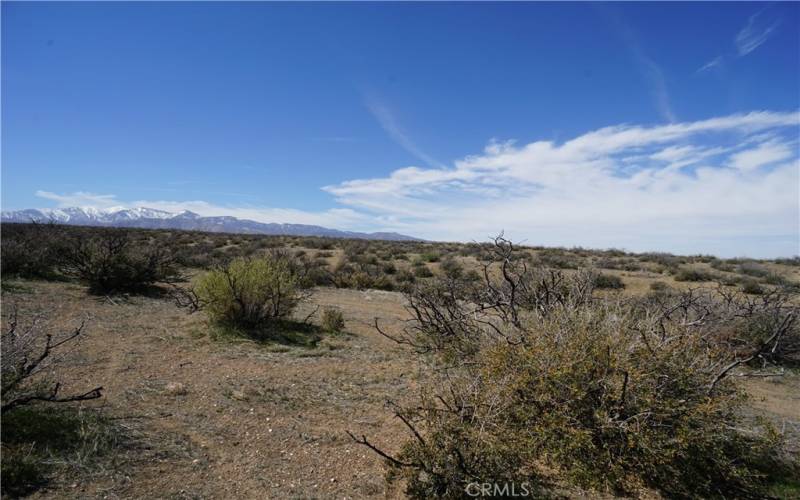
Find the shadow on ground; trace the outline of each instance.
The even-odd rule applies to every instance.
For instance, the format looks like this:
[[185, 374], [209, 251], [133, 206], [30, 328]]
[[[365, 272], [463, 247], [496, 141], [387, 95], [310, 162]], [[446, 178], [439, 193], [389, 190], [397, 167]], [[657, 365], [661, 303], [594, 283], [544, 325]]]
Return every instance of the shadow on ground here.
[[16, 408], [3, 414], [2, 431], [2, 496], [17, 497], [26, 495], [48, 485], [57, 468], [89, 468], [95, 460], [122, 444], [123, 436], [106, 418], [96, 411], [70, 406], [55, 407], [41, 404]]
[[311, 349], [316, 348], [318, 343], [330, 333], [316, 325], [305, 322], [289, 320], [281, 320], [268, 325], [255, 328], [227, 325], [211, 325], [211, 339], [216, 340], [225, 340], [246, 339], [265, 345], [281, 345], [289, 347], [298, 347]]

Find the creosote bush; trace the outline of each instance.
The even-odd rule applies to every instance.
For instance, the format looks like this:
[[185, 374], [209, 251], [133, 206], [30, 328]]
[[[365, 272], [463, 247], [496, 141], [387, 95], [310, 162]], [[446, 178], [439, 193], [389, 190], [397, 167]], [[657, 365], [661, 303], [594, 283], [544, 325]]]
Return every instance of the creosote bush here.
[[305, 297], [304, 288], [304, 280], [300, 270], [286, 254], [273, 251], [263, 257], [253, 258], [237, 258], [225, 266], [218, 267], [196, 279], [193, 290], [197, 298], [199, 307], [205, 310], [212, 321], [222, 324], [239, 327], [254, 328], [265, 326], [274, 321], [287, 318], [301, 299]]
[[673, 498], [761, 498], [771, 471], [779, 470], [781, 442], [777, 433], [766, 423], [755, 433], [741, 432], [744, 395], [731, 376], [753, 363], [766, 370], [798, 348], [797, 309], [784, 295], [751, 298], [723, 290], [662, 291], [637, 299], [594, 297], [594, 273], [565, 274], [529, 268], [523, 259], [515, 258], [512, 244], [501, 237], [496, 240], [494, 264], [488, 263], [482, 284], [447, 277], [417, 286], [407, 294], [412, 319], [402, 335], [381, 334], [417, 350], [430, 371], [416, 404], [395, 407], [395, 413], [410, 431], [410, 438], [395, 456], [378, 448], [364, 436], [354, 439], [385, 457], [390, 481], [402, 479], [412, 498], [463, 498], [468, 483], [529, 483], [544, 490], [554, 481], [584, 488], [633, 494], [647, 487]]

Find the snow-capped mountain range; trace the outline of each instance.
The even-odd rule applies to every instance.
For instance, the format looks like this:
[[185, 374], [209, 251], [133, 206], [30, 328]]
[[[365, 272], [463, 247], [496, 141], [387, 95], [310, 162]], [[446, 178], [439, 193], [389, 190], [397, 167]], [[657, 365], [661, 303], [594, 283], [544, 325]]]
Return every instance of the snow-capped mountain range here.
[[145, 228], [154, 229], [172, 229], [249, 234], [311, 236], [402, 241], [419, 241], [418, 238], [391, 232], [366, 233], [336, 230], [314, 225], [270, 223], [264, 223], [227, 216], [203, 216], [187, 210], [179, 213], [174, 213], [145, 207], [100, 209], [89, 207], [72, 207], [55, 209], [30, 209], [15, 211], [3, 211], [0, 220], [5, 223], [52, 222], [69, 225]]

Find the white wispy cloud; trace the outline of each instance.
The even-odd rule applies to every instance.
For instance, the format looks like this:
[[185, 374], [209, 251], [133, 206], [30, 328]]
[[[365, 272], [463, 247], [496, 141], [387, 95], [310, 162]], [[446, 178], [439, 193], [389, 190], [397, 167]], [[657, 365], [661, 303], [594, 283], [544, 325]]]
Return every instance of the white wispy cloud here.
[[721, 67], [724, 61], [724, 56], [718, 56], [704, 64], [704, 65], [697, 70], [697, 73], [708, 71], [714, 68]]
[[734, 38], [735, 54], [726, 54], [718, 56], [706, 63], [697, 70], [696, 73], [702, 73], [715, 68], [722, 68], [728, 60], [744, 57], [752, 52], [767, 41], [776, 31], [781, 21], [779, 18], [768, 18], [768, 7], [760, 10], [749, 17], [746, 25], [739, 30]]
[[679, 119], [673, 109], [665, 75], [660, 65], [648, 55], [634, 30], [619, 13], [612, 10], [603, 10], [610, 19], [629, 48], [638, 67], [646, 83], [649, 87], [655, 107], [658, 112], [665, 121], [674, 122]]
[[80, 192], [66, 195], [43, 191], [36, 194], [62, 206], [143, 206], [175, 212], [189, 210], [205, 215], [227, 215], [264, 222], [291, 222], [362, 231], [386, 230], [407, 233], [434, 240], [479, 241], [504, 229], [511, 238], [544, 245], [603, 247], [622, 247], [635, 251], [658, 250], [686, 253], [711, 253], [724, 256], [748, 255], [759, 257], [800, 254], [800, 157], [799, 152], [800, 112], [756, 112], [654, 126], [616, 125], [588, 132], [561, 143], [542, 139], [525, 144], [491, 141], [480, 154], [466, 156], [448, 167], [401, 167], [384, 177], [349, 180], [322, 188], [335, 197], [337, 207], [319, 212], [254, 205], [224, 206], [203, 201], [119, 200], [112, 195]]
[[696, 121], [649, 127], [628, 125], [602, 128], [560, 144], [541, 140], [520, 146], [492, 143], [482, 154], [465, 157], [450, 168], [401, 168], [384, 178], [351, 180], [324, 188], [346, 206], [394, 220], [397, 228], [433, 239], [480, 239], [503, 228], [514, 238], [550, 245], [622, 246], [637, 250], [658, 249], [686, 252], [710, 252], [724, 255], [745, 254], [798, 254], [798, 223], [800, 170], [796, 139], [800, 125], [799, 113], [756, 112]]
[[656, 107], [659, 112], [664, 119], [669, 122], [674, 122], [678, 119], [672, 108], [669, 93], [663, 71], [660, 66], [642, 52], [637, 55], [646, 78], [649, 80]]
[[736, 34], [735, 43], [739, 56], [744, 56], [752, 52], [768, 40], [768, 39], [776, 30], [780, 22], [779, 20], [771, 19], [767, 19], [765, 15], [766, 9], [762, 9], [748, 18], [748, 23]]
[[316, 137], [312, 139], [315, 141], [321, 142], [342, 143], [351, 143], [360, 141], [358, 137], [350, 136], [326, 136], [322, 137]]
[[792, 145], [777, 141], [772, 141], [759, 144], [754, 148], [741, 151], [731, 156], [731, 166], [740, 170], [747, 171], [751, 171], [772, 164], [789, 159], [795, 154], [796, 144]]
[[43, 190], [39, 190], [34, 193], [38, 197], [56, 202], [58, 207], [91, 207], [104, 209], [108, 209], [121, 206], [114, 195], [106, 194], [98, 194], [80, 191], [67, 194], [59, 194]]
[[364, 95], [364, 104], [368, 110], [391, 139], [409, 153], [429, 166], [441, 166], [441, 163], [426, 153], [417, 146], [399, 124], [391, 110], [384, 102], [371, 93]]

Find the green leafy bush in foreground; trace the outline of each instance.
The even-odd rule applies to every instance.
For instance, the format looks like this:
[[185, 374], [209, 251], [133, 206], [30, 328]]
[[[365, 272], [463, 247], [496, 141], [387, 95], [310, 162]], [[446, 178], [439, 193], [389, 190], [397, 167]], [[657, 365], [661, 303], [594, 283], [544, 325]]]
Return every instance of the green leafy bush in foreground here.
[[566, 276], [557, 271], [532, 270], [514, 260], [510, 243], [497, 239], [497, 279], [489, 277], [479, 286], [450, 278], [419, 286], [406, 295], [414, 320], [401, 337], [383, 334], [417, 349], [430, 369], [429, 383], [421, 389], [418, 402], [395, 410], [411, 432], [409, 439], [395, 457], [377, 448], [364, 437], [354, 439], [385, 456], [390, 481], [401, 479], [412, 498], [463, 498], [470, 483], [512, 484], [535, 488], [544, 496], [552, 483], [635, 495], [643, 489], [653, 489], [670, 498], [761, 498], [772, 474], [779, 474], [782, 466], [780, 436], [766, 423], [747, 433], [741, 416], [745, 395], [729, 375], [755, 360], [768, 364], [779, 360], [773, 353], [787, 353], [784, 341], [798, 343], [797, 308], [778, 295], [756, 299], [714, 291], [662, 292], [637, 300], [594, 298], [591, 273]]
[[304, 280], [300, 272], [289, 257], [279, 252], [272, 252], [263, 257], [255, 258], [238, 258], [199, 277], [196, 281], [193, 289], [200, 305], [214, 322], [238, 327], [253, 328], [264, 326], [274, 321], [286, 318], [291, 314], [298, 303], [304, 296]]

